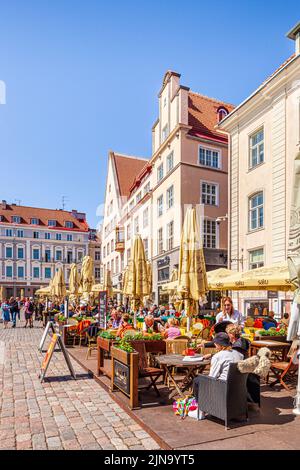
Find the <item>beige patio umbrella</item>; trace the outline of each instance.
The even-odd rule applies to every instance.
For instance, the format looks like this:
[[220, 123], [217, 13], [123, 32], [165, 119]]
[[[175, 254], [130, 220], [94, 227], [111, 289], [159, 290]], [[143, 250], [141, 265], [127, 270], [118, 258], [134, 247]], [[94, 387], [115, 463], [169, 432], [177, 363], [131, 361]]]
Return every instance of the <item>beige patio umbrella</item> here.
[[66, 296], [66, 288], [64, 276], [63, 268], [60, 267], [57, 272], [55, 279], [54, 288], [54, 292], [55, 296], [61, 299]]
[[152, 292], [153, 288], [152, 275], [152, 265], [150, 261], [147, 261], [148, 282], [148, 288], [149, 294], [146, 296], [145, 296], [143, 300], [144, 304], [145, 304], [152, 301]]
[[111, 275], [111, 271], [107, 269], [106, 268], [104, 275], [104, 290], [106, 290], [108, 294], [108, 297], [113, 297], [113, 289]]
[[126, 283], [126, 294], [130, 296], [131, 302], [131, 309], [134, 313], [134, 324], [136, 324], [136, 309], [146, 296], [150, 295], [150, 285], [148, 277], [148, 267], [143, 243], [141, 238], [138, 234], [134, 240], [132, 252], [132, 257], [129, 262]]
[[93, 260], [91, 256], [85, 256], [83, 259], [80, 280], [79, 293], [81, 293], [81, 299], [86, 300], [84, 301], [89, 301], [89, 297], [93, 284]]
[[[287, 340], [291, 341], [296, 339], [300, 339], [300, 151], [296, 156], [294, 162], [294, 176], [291, 201], [290, 220], [290, 228], [288, 248], [288, 262], [290, 277], [297, 288], [295, 292], [292, 307], [287, 336]], [[300, 415], [300, 359], [298, 353], [298, 364], [299, 362], [298, 378], [297, 393], [295, 399], [295, 407], [293, 411], [294, 415]]]
[[204, 301], [206, 293], [208, 290], [205, 262], [202, 245], [199, 227], [195, 208], [189, 208], [186, 213], [182, 230], [179, 258], [178, 287], [178, 292], [181, 299], [184, 303], [184, 306], [188, 319], [198, 312], [198, 301]]
[[2, 301], [4, 297], [4, 290], [3, 286], [0, 286], [0, 301]]
[[75, 263], [72, 263], [70, 268], [69, 285], [69, 290], [70, 294], [69, 298], [70, 302], [74, 302], [77, 300], [79, 285], [80, 281], [80, 277]]

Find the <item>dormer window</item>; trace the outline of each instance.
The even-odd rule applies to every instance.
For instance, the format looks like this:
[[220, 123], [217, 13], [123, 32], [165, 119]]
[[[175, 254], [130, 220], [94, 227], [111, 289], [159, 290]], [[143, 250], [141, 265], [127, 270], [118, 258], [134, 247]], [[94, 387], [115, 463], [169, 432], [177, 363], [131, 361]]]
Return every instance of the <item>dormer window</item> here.
[[65, 221], [65, 227], [67, 228], [71, 228], [69, 229], [73, 228], [73, 222], [71, 221]]
[[55, 227], [56, 225], [56, 220], [50, 219], [52, 220], [48, 220], [48, 226], [51, 227]]
[[220, 107], [220, 109], [219, 107], [217, 111], [218, 117], [218, 122], [221, 122], [228, 114], [228, 110], [226, 108], [222, 107]]
[[32, 218], [31, 220], [31, 224], [34, 225], [39, 225], [39, 219], [37, 218]]
[[19, 216], [12, 216], [12, 223], [20, 224], [21, 220], [21, 217]]

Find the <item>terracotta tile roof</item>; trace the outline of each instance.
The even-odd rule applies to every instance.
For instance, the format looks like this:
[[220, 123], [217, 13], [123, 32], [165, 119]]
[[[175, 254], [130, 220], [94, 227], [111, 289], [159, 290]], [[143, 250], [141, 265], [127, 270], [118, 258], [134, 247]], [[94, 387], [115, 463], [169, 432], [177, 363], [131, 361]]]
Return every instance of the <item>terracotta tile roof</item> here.
[[140, 173], [148, 164], [148, 160], [137, 157], [129, 156], [113, 153], [113, 156], [115, 164], [116, 172], [118, 180], [120, 193], [121, 197], [128, 197], [130, 194], [130, 189], [133, 184], [135, 179]]
[[[78, 219], [71, 212], [62, 210], [56, 210], [16, 205], [6, 204], [6, 208], [0, 200], [0, 213], [1, 219], [0, 223], [12, 223], [12, 216], [18, 216], [21, 218], [20, 225], [31, 225], [31, 227], [43, 227], [52, 230], [57, 230], [80, 231], [88, 232], [89, 228], [84, 214], [78, 212]], [[56, 220], [56, 227], [48, 227], [48, 220]], [[32, 225], [30, 220], [34, 218], [39, 219], [39, 225]], [[73, 222], [73, 228], [69, 228], [65, 227], [65, 222], [67, 221]]]
[[215, 128], [218, 123], [218, 108], [225, 108], [229, 113], [234, 109], [234, 105], [227, 103], [192, 92], [188, 92], [188, 124], [193, 127], [188, 134], [206, 137], [213, 137], [222, 141], [227, 140], [227, 137], [222, 134]]

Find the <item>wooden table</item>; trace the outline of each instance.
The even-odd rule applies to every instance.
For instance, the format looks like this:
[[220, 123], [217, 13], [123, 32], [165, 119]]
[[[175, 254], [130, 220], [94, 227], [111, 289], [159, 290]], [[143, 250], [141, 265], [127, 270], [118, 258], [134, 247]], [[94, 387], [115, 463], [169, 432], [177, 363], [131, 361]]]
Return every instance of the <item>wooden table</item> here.
[[[166, 375], [169, 379], [172, 384], [174, 385], [175, 389], [169, 393], [169, 400], [175, 396], [184, 397], [184, 393], [191, 385], [194, 379], [198, 374], [202, 373], [207, 365], [211, 362], [207, 360], [201, 360], [202, 355], [196, 355], [199, 357], [199, 361], [195, 361], [188, 362], [183, 360], [185, 356], [173, 354], [171, 355], [161, 355], [156, 357], [157, 361], [164, 370]], [[179, 381], [175, 380], [171, 370], [175, 367], [179, 367], [185, 370], [185, 374], [184, 378]]]
[[282, 342], [271, 340], [261, 340], [257, 341], [253, 341], [250, 345], [250, 356], [257, 354], [257, 350], [263, 347], [266, 347], [275, 353], [277, 352], [282, 354], [282, 361], [285, 361], [290, 347], [290, 343], [286, 342]]

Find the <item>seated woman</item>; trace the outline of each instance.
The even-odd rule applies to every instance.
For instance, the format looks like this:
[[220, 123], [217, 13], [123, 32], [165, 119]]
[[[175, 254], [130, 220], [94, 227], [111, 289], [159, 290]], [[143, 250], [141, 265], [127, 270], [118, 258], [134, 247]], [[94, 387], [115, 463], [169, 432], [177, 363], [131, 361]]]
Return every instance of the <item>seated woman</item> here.
[[159, 321], [156, 321], [153, 315], [149, 315], [149, 314], [144, 318], [143, 329], [143, 333], [153, 333], [151, 332], [158, 333], [164, 331], [164, 329]]
[[122, 322], [117, 331], [116, 336], [121, 338], [125, 335], [126, 331], [130, 330], [134, 330], [133, 326], [130, 323], [129, 325], [129, 321], [130, 315], [126, 313], [122, 315]]
[[[243, 355], [238, 351], [233, 349], [229, 338], [228, 333], [222, 332], [217, 334], [213, 340], [217, 351], [217, 353], [212, 356], [210, 369], [209, 374], [210, 377], [213, 377], [219, 380], [227, 380], [229, 368], [230, 363], [236, 363], [243, 360]], [[198, 397], [199, 385], [199, 381], [196, 376], [193, 383], [193, 393], [196, 398]]]
[[179, 326], [179, 323], [177, 319], [173, 318], [169, 318], [167, 323], [166, 328], [164, 335], [165, 338], [168, 339], [173, 339], [181, 335], [181, 334], [178, 324]]
[[235, 324], [229, 324], [226, 328], [226, 333], [228, 334], [232, 348], [232, 349], [236, 350], [241, 353], [244, 357], [244, 359], [248, 357], [249, 353], [250, 341], [245, 338], [244, 339], [241, 335], [241, 328], [239, 325]]

